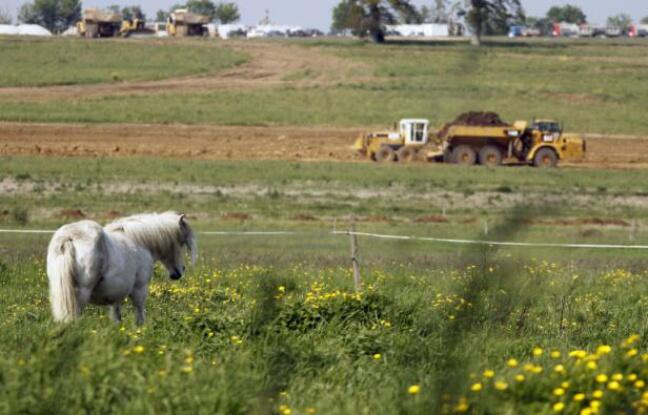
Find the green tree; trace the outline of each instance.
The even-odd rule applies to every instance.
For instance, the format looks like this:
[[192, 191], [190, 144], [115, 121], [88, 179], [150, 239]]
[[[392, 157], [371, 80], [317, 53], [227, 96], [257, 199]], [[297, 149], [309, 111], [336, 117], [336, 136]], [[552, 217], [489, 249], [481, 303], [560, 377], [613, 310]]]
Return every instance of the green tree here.
[[141, 20], [146, 20], [146, 16], [143, 12], [140, 6], [134, 5], [136, 6], [126, 6], [121, 9], [121, 15], [124, 20], [132, 20], [136, 19]]
[[644, 17], [641, 21], [642, 24], [648, 24], [648, 16]]
[[420, 15], [415, 6], [411, 4], [410, 0], [343, 0], [333, 11], [334, 27], [351, 30], [356, 35], [363, 37], [368, 35], [376, 42], [384, 42], [386, 25], [395, 23], [399, 20], [403, 22], [420, 22]]
[[447, 23], [450, 21], [449, 0], [435, 0], [434, 7], [430, 11], [430, 22], [435, 23]]
[[167, 21], [168, 17], [169, 17], [169, 13], [161, 9], [156, 12], [156, 21], [159, 22], [163, 22]]
[[551, 7], [548, 11], [546, 16], [549, 21], [556, 23], [563, 22], [575, 24], [587, 22], [587, 17], [580, 7], [573, 5], [566, 5], [564, 6], [557, 6]]
[[511, 23], [525, 20], [524, 15], [524, 11], [519, 0], [466, 0], [467, 9], [462, 11], [465, 16], [466, 21], [472, 30], [472, 44], [476, 46], [481, 46], [481, 39], [484, 34], [489, 35], [506, 33]]
[[62, 32], [81, 18], [81, 4], [79, 0], [36, 0], [32, 3], [26, 3], [21, 6], [18, 17], [18, 20], [24, 23], [37, 24], [42, 25], [52, 32], [56, 33]]
[[216, 7], [215, 12], [215, 16], [218, 21], [222, 24], [227, 24], [234, 23], [240, 20], [241, 17], [239, 9], [236, 3], [230, 2], [220, 2]]
[[333, 14], [332, 31], [335, 33], [342, 33], [349, 31], [356, 36], [360, 36], [363, 17], [363, 9], [358, 5], [356, 0], [342, 0], [333, 10]]
[[617, 14], [619, 15], [612, 16], [607, 19], [607, 26], [614, 27], [620, 29], [623, 33], [627, 33], [630, 28], [632, 24], [632, 17], [627, 14]]
[[208, 0], [189, 0], [185, 6], [190, 12], [202, 15], [207, 16], [212, 20], [214, 19], [216, 11], [216, 6], [212, 1]]

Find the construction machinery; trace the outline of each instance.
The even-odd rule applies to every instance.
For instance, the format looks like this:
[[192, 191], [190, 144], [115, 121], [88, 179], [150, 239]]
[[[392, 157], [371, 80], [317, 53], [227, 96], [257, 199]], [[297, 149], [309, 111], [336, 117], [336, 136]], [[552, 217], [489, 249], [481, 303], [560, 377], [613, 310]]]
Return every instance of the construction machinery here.
[[212, 19], [208, 16], [202, 15], [190, 12], [186, 9], [177, 9], [170, 14], [167, 23], [167, 33], [171, 36], [181, 37], [192, 36], [204, 36], [208, 34], [206, 26]]
[[123, 20], [120, 29], [120, 33], [122, 37], [128, 37], [136, 35], [147, 35], [151, 36], [155, 35], [156, 31], [146, 26], [146, 22], [142, 19], [134, 18], [130, 20]]
[[435, 136], [429, 133], [429, 121], [425, 119], [405, 119], [401, 120], [397, 131], [375, 132], [358, 137], [353, 147], [363, 155], [377, 162], [410, 162], [416, 160], [439, 161], [464, 165], [479, 164], [489, 166], [498, 166], [504, 163], [522, 163], [540, 167], [554, 167], [562, 160], [574, 160], [583, 158], [586, 151], [586, 143], [580, 136], [564, 133], [560, 124], [554, 120], [517, 121], [512, 124], [505, 123], [494, 113], [475, 112], [463, 114], [454, 121], [443, 126]]
[[88, 38], [109, 37], [115, 36], [119, 31], [122, 18], [121, 14], [111, 11], [106, 11], [95, 8], [92, 8], [83, 10], [82, 20], [77, 23], [77, 31], [80, 36]]

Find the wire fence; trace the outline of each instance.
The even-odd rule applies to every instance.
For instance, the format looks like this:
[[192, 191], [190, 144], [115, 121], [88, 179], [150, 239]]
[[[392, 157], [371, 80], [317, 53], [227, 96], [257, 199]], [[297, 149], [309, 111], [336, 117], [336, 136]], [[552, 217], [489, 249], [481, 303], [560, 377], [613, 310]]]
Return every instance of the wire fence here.
[[[250, 231], [196, 231], [198, 235], [213, 236], [252, 236], [256, 237], [265, 236], [279, 236], [318, 235], [351, 236], [387, 240], [431, 242], [453, 245], [472, 245], [526, 248], [555, 248], [588, 249], [648, 250], [648, 245], [624, 244], [590, 244], [568, 243], [530, 242], [500, 241], [473, 239], [464, 239], [442, 238], [427, 236], [385, 234], [354, 231], [298, 231], [280, 230], [276, 231], [252, 230]], [[56, 230], [26, 229], [0, 229], [0, 234], [53, 234]]]

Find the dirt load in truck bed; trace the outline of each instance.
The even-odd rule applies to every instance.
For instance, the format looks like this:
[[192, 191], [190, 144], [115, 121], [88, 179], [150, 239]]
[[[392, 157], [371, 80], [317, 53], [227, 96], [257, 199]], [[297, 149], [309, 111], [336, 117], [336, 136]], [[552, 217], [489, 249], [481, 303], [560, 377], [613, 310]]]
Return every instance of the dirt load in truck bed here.
[[447, 134], [450, 128], [455, 125], [483, 126], [487, 126], [491, 127], [496, 126], [508, 126], [509, 124], [502, 120], [498, 114], [494, 112], [485, 112], [473, 111], [460, 114], [455, 120], [450, 123], [445, 124], [442, 129], [438, 132], [437, 136], [440, 138], [444, 138]]

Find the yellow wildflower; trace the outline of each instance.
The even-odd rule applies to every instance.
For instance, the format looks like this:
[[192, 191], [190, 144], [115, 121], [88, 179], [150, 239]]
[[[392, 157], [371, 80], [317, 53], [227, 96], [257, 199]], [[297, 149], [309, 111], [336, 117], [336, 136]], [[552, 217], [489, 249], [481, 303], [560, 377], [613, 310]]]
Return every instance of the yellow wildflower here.
[[483, 388], [483, 387], [482, 383], [476, 382], [478, 383], [474, 383], [471, 387], [470, 390], [474, 392], [478, 392], [482, 390]]
[[495, 389], [500, 390], [498, 391], [503, 391], [507, 389], [508, 389], [508, 385], [506, 382], [502, 381], [496, 381], [494, 384]]
[[553, 394], [556, 396], [563, 396], [565, 393], [565, 389], [561, 388], [556, 388], [553, 390]]
[[374, 360], [380, 360], [382, 356], [380, 353], [374, 353], [376, 354], [372, 354], [374, 355], [372, 356]]
[[462, 413], [467, 412], [470, 407], [469, 406], [465, 399], [461, 399], [455, 407], [454, 410], [455, 412]]
[[140, 354], [144, 352], [145, 350], [145, 348], [143, 346], [139, 345], [133, 348], [133, 352], [136, 353]]
[[592, 397], [598, 399], [602, 398], [603, 396], [603, 391], [599, 390], [595, 390], [592, 394]]
[[573, 396], [573, 400], [577, 402], [583, 401], [585, 398], [586, 397], [584, 393], [578, 393]]
[[611, 346], [607, 345], [602, 345], [598, 347], [596, 353], [600, 355], [602, 355], [610, 353], [612, 350]]
[[525, 378], [526, 377], [522, 374], [519, 374], [514, 377], [514, 379], [518, 382], [524, 382]]
[[638, 380], [634, 383], [634, 387], [638, 389], [643, 389], [645, 386], [645, 382], [642, 380]]
[[554, 350], [555, 351], [551, 351], [550, 356], [553, 359], [557, 359], [561, 357], [561, 355], [560, 351]]
[[517, 367], [518, 365], [518, 361], [514, 358], [510, 358], [507, 362], [507, 366], [513, 368]]
[[494, 377], [495, 373], [493, 370], [486, 370], [483, 372], [483, 376], [487, 378], [491, 378]]
[[608, 376], [604, 374], [600, 373], [602, 374], [598, 374], [595, 378], [598, 383], [606, 383], [608, 380]]
[[598, 367], [597, 363], [594, 361], [589, 361], [588, 363], [587, 361], [586, 367], [591, 370], [596, 370]]
[[542, 355], [543, 353], [543, 349], [539, 347], [535, 347], [532, 352], [533, 356], [538, 357]]
[[416, 395], [420, 393], [420, 386], [418, 385], [411, 385], [408, 389], [408, 393], [412, 395]]
[[626, 356], [629, 357], [633, 357], [637, 355], [638, 354], [638, 350], [634, 348], [632, 349], [631, 349], [626, 352]]
[[617, 391], [620, 389], [620, 385], [619, 382], [615, 381], [610, 381], [607, 386], [609, 390], [616, 391]]
[[561, 364], [559, 364], [554, 367], [554, 371], [557, 373], [564, 373], [565, 371], [565, 369], [563, 365]]
[[615, 381], [619, 381], [623, 380], [623, 374], [619, 373], [616, 373], [612, 375], [611, 379]]
[[559, 412], [563, 411], [565, 407], [564, 403], [560, 402], [558, 402], [553, 405], [553, 409], [555, 412]]

